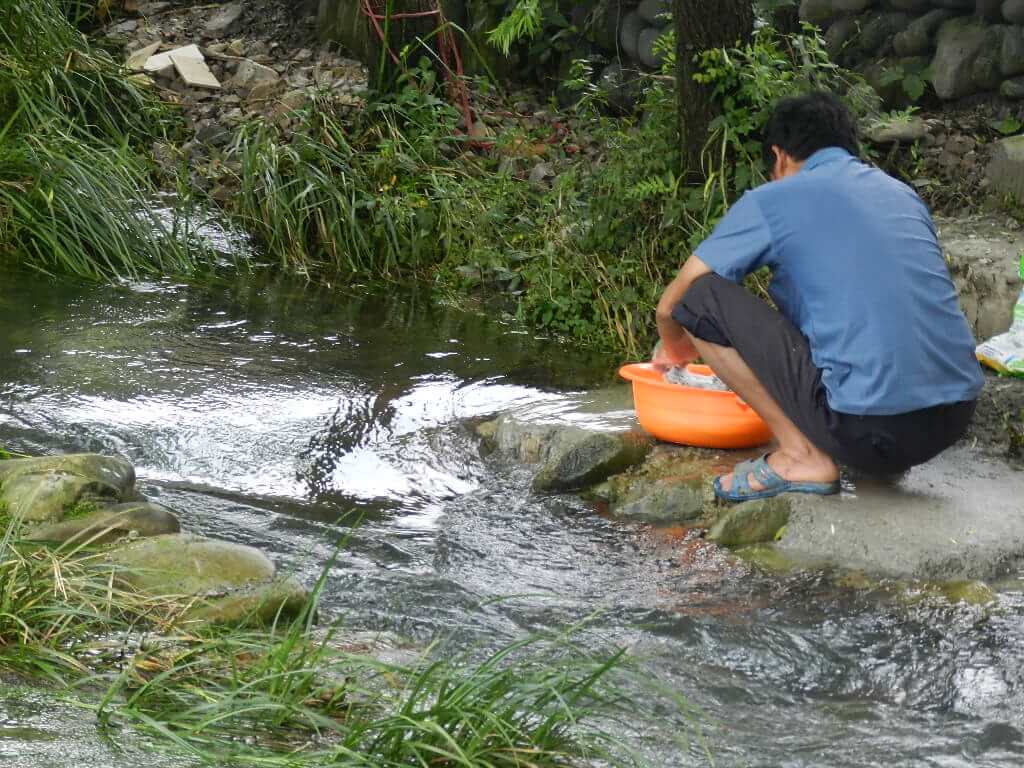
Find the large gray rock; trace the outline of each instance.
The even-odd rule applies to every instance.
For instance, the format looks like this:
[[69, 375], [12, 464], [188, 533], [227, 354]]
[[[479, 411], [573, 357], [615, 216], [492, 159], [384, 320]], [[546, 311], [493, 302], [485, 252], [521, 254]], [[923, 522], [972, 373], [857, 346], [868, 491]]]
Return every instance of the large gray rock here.
[[827, 27], [834, 19], [843, 14], [835, 8], [832, 0], [801, 0], [800, 7], [800, 18], [808, 22], [823, 27]]
[[1007, 27], [1003, 34], [1000, 55], [1000, 73], [1005, 76], [1011, 76], [1024, 73], [1024, 27], [1018, 26]]
[[1004, 0], [976, 0], [975, 11], [976, 15], [981, 19], [989, 23], [999, 23], [1003, 21], [1001, 7]]
[[638, 430], [600, 432], [566, 424], [536, 423], [512, 414], [505, 414], [492, 421], [480, 425], [475, 429], [490, 449], [526, 464], [540, 465], [534, 480], [534, 488], [539, 492], [557, 492], [582, 489], [601, 482], [610, 476], [641, 463], [652, 447], [652, 439]]
[[896, 143], [909, 144], [922, 139], [927, 135], [927, 127], [922, 118], [915, 116], [911, 116], [900, 119], [894, 119], [878, 122], [868, 127], [863, 133], [865, 139], [874, 144], [892, 144]]
[[671, 12], [671, 4], [670, 0], [643, 0], [637, 7], [636, 11], [646, 23], [656, 27], [664, 27], [667, 23], [665, 15]]
[[[936, 223], [950, 273], [958, 293], [961, 307], [976, 337], [980, 341], [1007, 330], [1012, 318], [1012, 309], [1020, 289], [1018, 266], [1024, 239], [1015, 233], [1006, 231], [1003, 219], [993, 219], [984, 217], [948, 219], [937, 217]], [[1016, 183], [1024, 184], [1024, 164], [1017, 167], [1021, 175]], [[1018, 147], [1017, 151], [1024, 155], [1024, 149]]]
[[932, 63], [932, 82], [937, 94], [941, 99], [948, 100], [960, 98], [975, 92], [975, 63], [989, 39], [988, 26], [973, 19], [961, 17], [946, 21], [941, 27], [937, 36], [937, 50]]
[[638, 40], [638, 45], [639, 59], [643, 65], [649, 68], [659, 68], [664, 62], [664, 55], [655, 50], [655, 44], [664, 31], [650, 27], [643, 30], [640, 34]]
[[723, 546], [738, 547], [774, 540], [779, 533], [788, 523], [791, 507], [789, 494], [768, 499], [748, 501], [738, 504], [724, 511], [708, 532], [707, 538]]
[[876, 4], [876, 0], [832, 0], [832, 6], [835, 11], [841, 13], [847, 13], [856, 14], [861, 13]]
[[918, 56], [932, 51], [935, 46], [935, 37], [942, 24], [955, 16], [954, 12], [947, 9], [934, 9], [911, 22], [905, 29], [896, 35], [893, 40], [894, 51], [901, 56]]
[[856, 50], [855, 42], [860, 30], [860, 21], [856, 17], [848, 16], [838, 19], [830, 25], [824, 36], [826, 49], [831, 59], [840, 63], [846, 63], [852, 59], [848, 56]]
[[619, 42], [622, 52], [628, 57], [635, 60], [639, 58], [639, 36], [646, 26], [646, 22], [643, 19], [636, 11], [632, 11], [623, 18], [621, 27], [619, 33]]
[[886, 54], [891, 47], [896, 34], [906, 29], [910, 21], [910, 16], [904, 13], [896, 12], [883, 12], [872, 15], [867, 21], [862, 24], [859, 40], [859, 48], [864, 55]]
[[987, 580], [1019, 569], [1024, 553], [1024, 519], [1020, 507], [1024, 492], [1024, 474], [999, 461], [989, 460], [966, 447], [952, 449], [929, 463], [910, 471], [902, 480], [888, 483], [855, 478], [856, 494], [825, 498], [790, 495], [792, 511], [777, 548], [784, 556], [825, 558], [839, 566], [883, 575], [931, 580], [977, 579]]
[[551, 452], [547, 460], [535, 476], [533, 483], [534, 490], [541, 493], [562, 492], [587, 488], [642, 462], [651, 447], [649, 439], [637, 433], [617, 434], [574, 430], [562, 434], [558, 445]]
[[994, 91], [999, 88], [1002, 78], [1000, 71], [1000, 57], [1002, 45], [1002, 27], [994, 26], [989, 28], [984, 46], [975, 59], [972, 68], [972, 74], [975, 91], [980, 92]]
[[1000, 85], [1000, 95], [1007, 99], [1016, 100], [1024, 99], [1024, 77], [1019, 76], [1007, 79]]
[[77, 505], [89, 502], [115, 502], [133, 498], [135, 477], [133, 466], [124, 459], [93, 454], [70, 454], [63, 455], [0, 461], [0, 505], [5, 505], [8, 515], [27, 523], [58, 523]]
[[209, 38], [217, 38], [232, 34], [240, 27], [245, 8], [242, 2], [231, 2], [222, 6], [213, 14], [204, 27], [204, 35]]
[[108, 552], [106, 556], [108, 561], [118, 567], [117, 574], [121, 580], [146, 593], [161, 596], [221, 595], [239, 588], [271, 582], [277, 573], [273, 564], [262, 552], [250, 547], [188, 534], [170, 534], [146, 539]]
[[148, 502], [131, 502], [103, 507], [83, 516], [67, 518], [59, 522], [42, 525], [27, 530], [23, 535], [23, 539], [31, 541], [62, 542], [73, 542], [77, 544], [101, 544], [123, 538], [140, 538], [180, 532], [180, 526], [176, 516], [164, 506]]
[[931, 0], [888, 0], [888, 6], [896, 10], [917, 14], [925, 11], [931, 8]]
[[932, 0], [933, 5], [942, 8], [953, 10], [961, 13], [973, 10], [974, 6], [975, 0]]
[[1024, 0], [1004, 0], [1002, 7], [1002, 14], [1005, 19], [1012, 24], [1024, 24]]
[[986, 176], [989, 182], [990, 190], [998, 194], [1011, 195], [1018, 201], [1024, 200], [1024, 136], [1012, 136], [1000, 140], [995, 143], [992, 149], [989, 163], [986, 170]]

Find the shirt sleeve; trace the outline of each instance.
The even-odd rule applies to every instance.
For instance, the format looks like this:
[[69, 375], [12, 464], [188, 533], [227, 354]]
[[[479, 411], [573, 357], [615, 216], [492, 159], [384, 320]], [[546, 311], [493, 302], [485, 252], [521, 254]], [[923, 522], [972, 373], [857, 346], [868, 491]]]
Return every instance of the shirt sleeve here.
[[726, 279], [739, 283], [747, 275], [768, 263], [772, 249], [771, 232], [759, 205], [751, 193], [746, 193], [732, 205], [713, 230], [712, 234], [695, 249], [694, 254], [715, 273]]

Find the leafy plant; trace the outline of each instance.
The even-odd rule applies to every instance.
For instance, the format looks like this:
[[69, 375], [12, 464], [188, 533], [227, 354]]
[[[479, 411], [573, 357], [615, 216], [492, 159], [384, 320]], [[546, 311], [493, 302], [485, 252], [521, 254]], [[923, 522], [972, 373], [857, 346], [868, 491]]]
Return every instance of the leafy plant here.
[[705, 197], [710, 206], [720, 205], [708, 218], [716, 218], [735, 196], [764, 180], [765, 165], [758, 136], [774, 102], [783, 97], [818, 90], [830, 90], [842, 95], [857, 118], [878, 110], [877, 96], [858, 76], [841, 68], [829, 59], [823, 39], [815, 28], [804, 24], [802, 35], [782, 36], [769, 27], [761, 28], [747, 45], [731, 50], [712, 50], [701, 55], [702, 73], [696, 77], [701, 82], [711, 85], [722, 106], [722, 114], [711, 123], [707, 151]]
[[992, 126], [996, 131], [1005, 136], [1013, 135], [1019, 133], [1024, 126], [1020, 120], [1011, 116], [1009, 116], [1000, 121], [996, 121]]
[[896, 83], [900, 83], [902, 89], [912, 103], [918, 102], [923, 96], [932, 77], [931, 67], [927, 66], [916, 68], [908, 68], [900, 63], [883, 68], [880, 79], [880, 85], [886, 86]]
[[497, 48], [506, 56], [510, 54], [512, 46], [517, 43], [530, 40], [541, 31], [543, 15], [541, 6], [542, 0], [518, 0], [507, 11], [496, 27], [487, 33], [488, 42]]

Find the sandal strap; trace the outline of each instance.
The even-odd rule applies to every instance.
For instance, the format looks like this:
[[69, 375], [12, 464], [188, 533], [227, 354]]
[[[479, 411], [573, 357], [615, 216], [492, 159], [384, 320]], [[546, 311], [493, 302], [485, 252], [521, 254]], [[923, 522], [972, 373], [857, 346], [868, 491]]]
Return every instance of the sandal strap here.
[[767, 489], [787, 483], [775, 472], [768, 463], [767, 454], [755, 462], [752, 474], [759, 483]]
[[730, 493], [734, 495], [740, 495], [745, 496], [752, 493], [749, 480], [750, 472], [750, 466], [744, 467], [741, 465], [736, 467], [732, 473], [732, 481]]

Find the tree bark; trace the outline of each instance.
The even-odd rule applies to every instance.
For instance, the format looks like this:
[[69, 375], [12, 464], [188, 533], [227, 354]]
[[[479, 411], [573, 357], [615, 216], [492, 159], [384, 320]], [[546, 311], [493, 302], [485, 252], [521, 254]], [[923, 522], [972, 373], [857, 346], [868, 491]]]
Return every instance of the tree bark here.
[[698, 69], [694, 59], [697, 54], [712, 48], [735, 46], [739, 42], [748, 40], [752, 34], [754, 19], [752, 0], [673, 0], [673, 16], [677, 42], [677, 96], [681, 145], [683, 153], [683, 170], [689, 177], [698, 177], [701, 171], [701, 153], [707, 139], [708, 125], [719, 114], [712, 96], [713, 87], [695, 82], [693, 78]]

